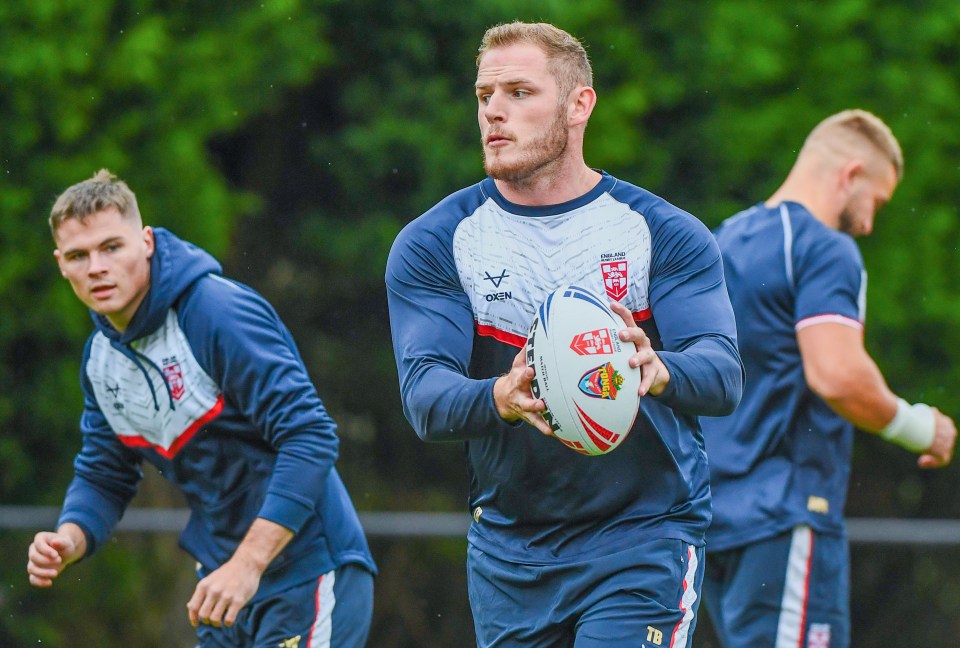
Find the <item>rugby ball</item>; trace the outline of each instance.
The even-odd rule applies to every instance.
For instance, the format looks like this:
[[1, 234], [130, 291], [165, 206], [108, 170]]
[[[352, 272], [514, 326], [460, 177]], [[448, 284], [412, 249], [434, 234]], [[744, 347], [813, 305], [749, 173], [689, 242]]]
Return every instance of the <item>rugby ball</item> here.
[[529, 331], [526, 347], [526, 363], [536, 372], [531, 384], [532, 395], [544, 401], [546, 408], [542, 415], [560, 441], [573, 450], [586, 455], [601, 455], [612, 451], [624, 441], [635, 421], [639, 405], [640, 369], [629, 367], [628, 360], [637, 350], [633, 343], [620, 341], [618, 332], [625, 327], [623, 319], [611, 310], [607, 299], [583, 288], [568, 284], [552, 292], [538, 309]]

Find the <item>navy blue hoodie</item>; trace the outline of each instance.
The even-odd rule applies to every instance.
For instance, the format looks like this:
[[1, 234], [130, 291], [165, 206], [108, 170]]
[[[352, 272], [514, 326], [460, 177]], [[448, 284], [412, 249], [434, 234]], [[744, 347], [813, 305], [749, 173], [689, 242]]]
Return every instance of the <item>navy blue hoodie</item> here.
[[155, 228], [156, 251], [151, 260], [151, 287], [126, 330], [118, 333], [105, 317], [92, 313], [96, 328], [85, 346], [81, 376], [86, 405], [80, 423], [83, 441], [58, 524], [74, 522], [86, 533], [88, 556], [104, 543], [137, 490], [143, 459], [151, 463], [183, 492], [192, 513], [179, 544], [199, 562], [201, 577], [228, 561], [255, 518], [262, 517], [292, 530], [296, 536], [272, 562], [253, 601], [351, 562], [376, 570], [356, 513], [334, 466], [338, 451], [336, 426], [323, 407], [290, 334], [272, 307], [254, 290], [221, 277], [221, 266], [208, 253], [161, 228]]

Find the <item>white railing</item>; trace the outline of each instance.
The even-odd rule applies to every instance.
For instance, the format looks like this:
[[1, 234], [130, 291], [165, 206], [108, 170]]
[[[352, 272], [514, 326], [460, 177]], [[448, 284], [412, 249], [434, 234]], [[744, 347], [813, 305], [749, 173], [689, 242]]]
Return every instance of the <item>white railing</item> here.
[[[849, 518], [848, 533], [851, 543], [868, 544], [943, 545], [960, 545], [960, 520], [947, 519], [883, 518]], [[369, 536], [402, 538], [407, 537], [427, 538], [432, 537], [465, 537], [470, 521], [468, 513], [442, 512], [365, 512], [359, 512], [361, 523]], [[186, 524], [189, 514], [188, 509], [129, 508], [118, 526], [117, 531], [142, 532], [179, 532]], [[34, 531], [51, 528], [56, 522], [60, 508], [52, 506], [0, 506], [0, 530], [27, 530]]]

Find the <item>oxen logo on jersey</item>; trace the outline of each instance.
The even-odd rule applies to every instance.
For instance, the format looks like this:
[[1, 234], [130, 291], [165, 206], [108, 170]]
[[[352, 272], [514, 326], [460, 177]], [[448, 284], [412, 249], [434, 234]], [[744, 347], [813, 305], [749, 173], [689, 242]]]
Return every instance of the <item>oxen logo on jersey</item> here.
[[570, 348], [579, 355], [590, 355], [609, 354], [613, 353], [613, 346], [611, 340], [611, 329], [598, 329], [577, 334], [570, 343]]
[[585, 373], [580, 379], [579, 388], [585, 395], [596, 398], [615, 400], [618, 392], [624, 381], [624, 377], [614, 369], [611, 363], [607, 363]]
[[168, 359], [164, 358], [162, 371], [170, 389], [172, 398], [177, 401], [181, 399], [185, 393], [185, 386], [181, 366], [175, 357]]
[[626, 297], [628, 288], [628, 264], [625, 258], [615, 260], [601, 262], [601, 271], [603, 276], [604, 286], [607, 294], [612, 300], [619, 301]]
[[500, 284], [504, 279], [509, 277], [505, 268], [504, 268], [499, 275], [492, 275], [488, 272], [484, 271], [484, 280], [487, 280], [491, 282], [495, 288], [499, 288]]

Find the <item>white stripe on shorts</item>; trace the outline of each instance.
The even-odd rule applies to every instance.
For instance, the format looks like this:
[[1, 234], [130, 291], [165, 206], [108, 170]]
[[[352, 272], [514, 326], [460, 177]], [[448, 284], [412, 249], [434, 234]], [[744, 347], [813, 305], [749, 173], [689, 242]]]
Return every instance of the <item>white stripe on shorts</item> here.
[[316, 608], [316, 616], [306, 648], [330, 648], [332, 632], [332, 617], [336, 601], [334, 593], [335, 571], [331, 571], [319, 577], [315, 600]]
[[800, 525], [794, 528], [787, 561], [785, 584], [781, 605], [775, 648], [802, 648], [809, 592], [809, 581], [814, 541], [813, 530], [807, 525]]
[[692, 545], [688, 545], [687, 550], [688, 566], [683, 581], [683, 592], [680, 603], [680, 609], [684, 611], [684, 616], [674, 629], [669, 646], [673, 648], [686, 648], [688, 640], [690, 627], [694, 617], [693, 607], [697, 599], [697, 594], [694, 580], [698, 570], [699, 563], [696, 550]]

